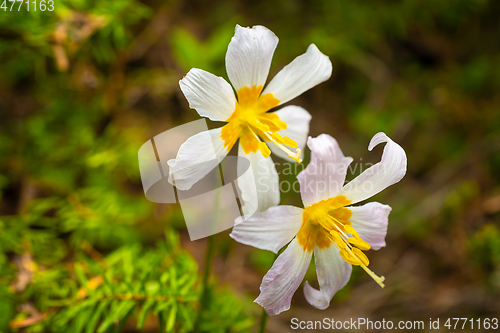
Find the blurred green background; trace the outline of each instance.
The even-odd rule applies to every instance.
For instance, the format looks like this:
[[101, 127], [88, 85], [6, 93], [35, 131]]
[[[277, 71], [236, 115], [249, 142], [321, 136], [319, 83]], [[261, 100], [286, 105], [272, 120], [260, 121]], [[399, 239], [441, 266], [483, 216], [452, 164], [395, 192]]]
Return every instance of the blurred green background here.
[[[368, 318], [372, 320], [423, 320], [454, 317], [489, 318], [500, 315], [500, 52], [500, 1], [489, 0], [424, 0], [386, 1], [338, 0], [214, 1], [54, 0], [54, 11], [42, 11], [38, 0], [38, 10], [7, 2], [0, 12], [0, 332], [150, 332], [167, 331], [234, 332], [256, 331], [261, 309], [251, 301], [258, 295], [261, 279], [272, 263], [275, 255], [236, 243], [225, 233], [217, 234], [213, 274], [210, 280], [206, 311], [199, 315], [205, 240], [190, 242], [179, 206], [154, 204], [144, 198], [137, 161], [138, 148], [155, 134], [198, 118], [196, 111], [190, 110], [177, 82], [194, 66], [225, 77], [224, 56], [236, 24], [244, 26], [265, 25], [281, 38], [271, 66], [270, 78], [314, 42], [334, 63], [333, 78], [290, 102], [304, 107], [313, 115], [310, 136], [327, 133], [335, 137], [346, 155], [354, 158], [356, 163], [374, 163], [380, 159], [382, 148], [367, 152], [369, 139], [382, 130], [408, 152], [408, 173], [402, 181], [373, 198], [392, 206], [386, 248], [368, 253], [373, 271], [386, 277], [386, 289], [381, 289], [360, 269], [355, 268], [350, 283], [335, 296], [328, 310], [320, 311], [306, 303], [301, 288], [294, 297], [291, 310], [269, 320], [267, 332], [290, 332], [290, 318], [305, 320]], [[283, 193], [282, 203], [301, 205], [298, 193]], [[294, 180], [281, 168], [280, 180]], [[316, 285], [313, 266], [306, 277]]]

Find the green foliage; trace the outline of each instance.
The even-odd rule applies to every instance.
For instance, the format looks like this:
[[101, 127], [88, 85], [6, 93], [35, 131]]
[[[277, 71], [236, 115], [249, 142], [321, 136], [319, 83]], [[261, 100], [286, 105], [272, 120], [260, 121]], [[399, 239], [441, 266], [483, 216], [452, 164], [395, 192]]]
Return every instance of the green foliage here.
[[[137, 328], [142, 330], [147, 313], [151, 312], [158, 316], [168, 318], [166, 330], [171, 332], [177, 322], [177, 331], [187, 331], [193, 320], [192, 316], [176, 321], [178, 312], [192, 313], [198, 297], [198, 289], [195, 285], [197, 280], [197, 265], [190, 256], [176, 248], [170, 249], [163, 243], [153, 250], [146, 251], [137, 246], [122, 247], [99, 262], [83, 258], [75, 263], [72, 270], [62, 271], [58, 280], [61, 284], [52, 289], [56, 294], [43, 294], [44, 299], [39, 300], [41, 309], [48, 305], [56, 306], [60, 304], [63, 308], [43, 324], [57, 332], [66, 332], [69, 326], [72, 332], [105, 332], [112, 326], [117, 332], [131, 316], [137, 319]], [[53, 280], [50, 276], [56, 272], [44, 272], [39, 280], [31, 288], [47, 289], [44, 284]], [[62, 286], [74, 285], [73, 289], [61, 296]], [[74, 283], [75, 275], [78, 283]]]
[[[136, 153], [140, 146], [151, 137], [148, 127], [135, 121], [127, 103], [130, 97], [121, 94], [130, 88], [132, 96], [139, 86], [162, 98], [172, 95], [167, 86], [177, 87], [175, 70], [143, 70], [131, 72], [131, 84], [118, 79], [143, 44], [136, 43], [140, 30], [147, 28], [148, 18], [155, 14], [155, 8], [136, 0], [102, 1], [81, 0], [77, 1], [56, 1], [54, 12], [32, 11], [1, 13], [0, 57], [2, 61], [0, 129], [0, 331], [53, 332], [118, 332], [127, 329], [185, 332], [192, 330], [199, 309], [201, 284], [196, 261], [179, 246], [178, 231], [168, 228], [165, 242], [159, 241], [166, 223], [185, 226], [177, 209], [171, 210], [166, 215], [154, 216], [156, 207], [143, 197]], [[212, 299], [203, 315], [202, 332], [244, 332], [254, 323], [247, 307], [228, 290], [220, 289], [214, 281], [210, 284]], [[202, 49], [219, 59], [233, 31], [226, 26], [217, 37], [210, 40]], [[166, 9], [175, 6], [175, 1], [163, 4]]]
[[206, 41], [201, 41], [187, 30], [180, 27], [176, 28], [171, 37], [171, 43], [176, 60], [181, 64], [186, 72], [193, 68], [199, 68], [218, 75], [225, 75], [224, 64], [224, 60], [228, 42], [234, 34], [234, 29], [235, 23], [229, 22], [214, 31]]
[[481, 269], [483, 274], [487, 273], [487, 283], [493, 288], [500, 291], [500, 284], [499, 280], [500, 274], [500, 230], [495, 224], [487, 224], [482, 227], [482, 229], [475, 233], [470, 240], [468, 251], [471, 253], [471, 260]]
[[[32, 300], [36, 308], [46, 316], [43, 320], [27, 328], [27, 332], [120, 332], [123, 327], [134, 325], [141, 331], [147, 320], [149, 326], [156, 325], [166, 332], [189, 332], [192, 328], [197, 316], [201, 286], [198, 280], [198, 265], [188, 253], [180, 248], [174, 231], [167, 233], [168, 242], [159, 242], [155, 248], [144, 248], [137, 244], [122, 247], [104, 257], [88, 246], [83, 246], [86, 251], [76, 251], [71, 263], [59, 263], [48, 268], [39, 266], [33, 270], [32, 281], [23, 293], [16, 296], [5, 290], [0, 290], [0, 303], [9, 319], [13, 316], [13, 300], [17, 297], [19, 301]], [[253, 320], [246, 315], [241, 302], [225, 290], [220, 291], [212, 287], [210, 306], [204, 314], [200, 332], [243, 332], [253, 325]], [[28, 314], [21, 311], [13, 319], [13, 323], [22, 322]], [[3, 322], [2, 327], [6, 328], [7, 322]]]

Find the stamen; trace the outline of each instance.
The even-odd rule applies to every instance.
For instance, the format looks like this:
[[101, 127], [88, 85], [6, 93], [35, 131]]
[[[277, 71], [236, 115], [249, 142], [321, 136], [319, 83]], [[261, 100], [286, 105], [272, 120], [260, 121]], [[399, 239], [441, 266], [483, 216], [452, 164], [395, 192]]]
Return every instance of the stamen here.
[[[247, 127], [250, 131], [259, 142], [258, 144], [258, 148], [261, 152], [264, 157], [267, 158], [271, 153], [270, 149], [269, 148], [266, 143], [261, 141], [258, 135], [253, 131], [251, 127]], [[264, 126], [266, 126], [265, 124]]]
[[272, 138], [278, 143], [280, 144], [284, 144], [284, 139], [281, 135], [276, 132], [271, 134]]
[[351, 250], [357, 258], [365, 265], [368, 266], [369, 264], [369, 260], [365, 254], [359, 249], [353, 246]]
[[285, 140], [285, 138], [292, 141], [283, 141], [291, 143], [293, 141], [294, 145], [297, 146], [297, 143], [291, 139], [286, 137], [280, 137], [278, 140], [274, 138], [274, 134], [278, 134], [277, 133], [273, 133], [269, 134], [271, 132], [267, 131], [269, 132], [264, 132], [268, 139], [274, 143], [281, 149], [287, 153], [289, 158], [295, 159], [298, 163], [302, 163], [302, 159], [300, 159], [301, 152], [301, 148], [297, 148], [295, 153], [290, 150], [283, 145], [284, 144], [280, 143], [281, 139]]
[[[384, 283], [385, 277], [381, 277], [377, 276], [374, 272], [370, 270], [367, 266], [369, 263], [368, 258], [359, 249], [355, 248], [345, 248], [340, 251], [340, 254], [343, 259], [350, 264], [355, 265], [362, 267], [365, 271], [379, 286], [383, 288], [385, 287]], [[341, 252], [346, 251], [343, 253]]]
[[[327, 218], [335, 222], [334, 225], [338, 232], [333, 230], [329, 233], [332, 237], [334, 242], [340, 250], [339, 254], [349, 264], [362, 267], [369, 276], [378, 284], [383, 288], [385, 287], [384, 283], [385, 277], [379, 277], [367, 267], [369, 264], [369, 260], [365, 254], [360, 250], [368, 250], [372, 248], [367, 242], [363, 241], [359, 235], [351, 225], [343, 224], [331, 215], [326, 215]], [[337, 223], [342, 224], [347, 233], [348, 232], [356, 237], [348, 237], [339, 227]], [[352, 245], [356, 246], [358, 247], [353, 247]]]
[[291, 147], [296, 148], [298, 144], [292, 139], [288, 137], [284, 136], [286, 137], [282, 137], [284, 141], [284, 144]]
[[265, 142], [259, 142], [258, 146], [260, 151], [261, 151], [262, 155], [266, 158], [271, 154], [271, 152], [269, 148]]
[[359, 266], [363, 263], [362, 262], [350, 252], [347, 249], [349, 248], [342, 248], [339, 253], [344, 260], [348, 263], [352, 265]]
[[346, 231], [346, 232], [350, 233], [356, 238], [359, 240], [363, 240], [361, 238], [355, 229], [350, 225], [345, 225], [344, 228]]
[[268, 132], [270, 129], [268, 125], [262, 123], [257, 120], [254, 124], [257, 129], [263, 132]]
[[355, 246], [360, 249], [364, 251], [370, 250], [371, 248], [371, 247], [366, 241], [352, 237], [348, 237], [347, 241]]
[[272, 123], [277, 126], [277, 127], [281, 129], [285, 129], [287, 128], [287, 124], [283, 121], [282, 121], [278, 118], [274, 118], [273, 120], [272, 118]]
[[344, 230], [346, 225], [345, 225], [332, 216], [330, 215], [326, 215], [327, 218], [334, 222], [335, 223], [333, 223], [335, 227], [338, 231], [340, 233], [344, 236], [346, 240], [349, 238], [339, 227], [337, 224], [340, 224], [344, 226]]
[[339, 233], [335, 231], [330, 231], [330, 235], [332, 236], [334, 244], [335, 242], [339, 247], [340, 248], [344, 248], [348, 246], [345, 242], [341, 237]]

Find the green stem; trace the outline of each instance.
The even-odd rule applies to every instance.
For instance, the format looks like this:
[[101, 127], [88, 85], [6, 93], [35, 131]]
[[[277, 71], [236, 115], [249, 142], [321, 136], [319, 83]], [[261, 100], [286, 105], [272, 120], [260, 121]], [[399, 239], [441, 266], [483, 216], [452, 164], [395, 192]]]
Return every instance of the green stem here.
[[[262, 312], [259, 327], [259, 333], [264, 333], [267, 324], [268, 318], [269, 317], [267, 313], [263, 307]], [[279, 254], [284, 250], [282, 249], [281, 251], [275, 254], [274, 262], [278, 258]]]
[[204, 266], [202, 285], [202, 295], [200, 301], [200, 307], [194, 327], [194, 331], [195, 333], [199, 332], [199, 328], [202, 318], [202, 314], [207, 305], [209, 297], [209, 288], [208, 283], [211, 271], [214, 251], [215, 235], [208, 236]]
[[262, 309], [262, 312], [260, 320], [259, 331], [257, 332], [261, 333], [264, 333], [265, 331], [266, 325], [269, 317], [265, 309]]
[[[203, 311], [207, 308], [210, 296], [209, 279], [211, 272], [213, 259], [214, 255], [215, 239], [215, 233], [207, 238], [206, 252], [204, 266], [203, 278], [202, 283], [202, 293], [200, 301], [200, 307], [194, 326], [194, 333], [198, 333], [199, 331], [203, 315]], [[212, 211], [214, 226], [216, 222], [217, 224], [219, 213], [219, 209], [221, 197], [221, 188], [216, 189], [216, 194], [214, 202], [213, 213]], [[216, 176], [223, 186], [224, 182], [221, 165], [219, 163], [218, 170], [219, 171]]]

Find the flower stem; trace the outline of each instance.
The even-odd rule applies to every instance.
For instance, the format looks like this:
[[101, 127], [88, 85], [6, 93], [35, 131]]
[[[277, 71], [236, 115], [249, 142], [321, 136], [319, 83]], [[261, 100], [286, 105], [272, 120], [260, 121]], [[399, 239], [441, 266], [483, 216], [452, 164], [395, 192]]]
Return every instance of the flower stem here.
[[[209, 280], [212, 268], [212, 264], [214, 255], [215, 238], [215, 234], [211, 234], [207, 239], [206, 250], [204, 265], [202, 285], [202, 294], [200, 300], [200, 307], [194, 326], [193, 332], [199, 332], [200, 326], [202, 320], [204, 310], [208, 307], [208, 303], [210, 298], [210, 293]], [[214, 223], [218, 221], [221, 191], [220, 187], [216, 192], [212, 214]], [[224, 185], [224, 181], [220, 164], [218, 167], [219, 171], [216, 175], [217, 179], [221, 181], [222, 185]]]
[[[267, 313], [264, 308], [262, 310], [259, 327], [259, 333], [264, 333], [267, 324], [268, 318], [269, 317]], [[282, 254], [283, 249], [281, 251], [275, 254], [274, 260], [275, 262], [278, 257], [281, 252]]]
[[262, 312], [260, 320], [259, 329], [258, 333], [264, 333], [265, 331], [266, 325], [269, 317], [265, 309], [262, 309]]
[[200, 300], [200, 306], [197, 318], [194, 327], [194, 333], [199, 332], [199, 327], [202, 319], [202, 315], [208, 304], [207, 304], [209, 297], [209, 287], [208, 283], [211, 272], [214, 250], [214, 243], [215, 235], [212, 235], [207, 238], [206, 252], [204, 264], [204, 268], [202, 282], [202, 294]]

